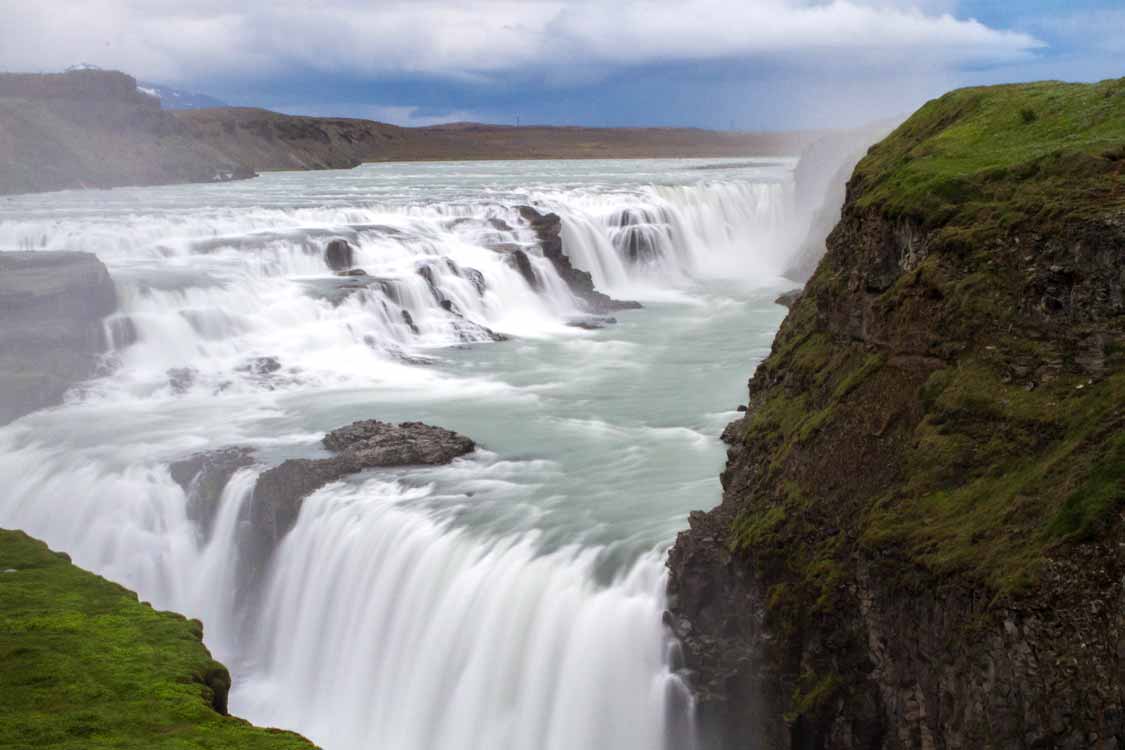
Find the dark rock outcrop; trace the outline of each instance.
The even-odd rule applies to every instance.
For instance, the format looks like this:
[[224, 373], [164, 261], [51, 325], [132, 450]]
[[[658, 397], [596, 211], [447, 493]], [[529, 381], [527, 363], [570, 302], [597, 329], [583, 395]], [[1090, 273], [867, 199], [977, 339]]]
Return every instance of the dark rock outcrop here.
[[244, 447], [230, 447], [217, 450], [197, 453], [168, 465], [172, 479], [182, 487], [187, 497], [187, 517], [197, 524], [204, 539], [210, 539], [223, 491], [236, 471], [254, 463], [254, 450]]
[[351, 269], [354, 265], [354, 251], [350, 244], [346, 240], [340, 239], [334, 239], [328, 243], [324, 253], [324, 258], [325, 262], [331, 270], [338, 272], [345, 272]]
[[[847, 202], [824, 257], [750, 383], [748, 412], [723, 432], [728, 448], [721, 505], [692, 515], [671, 552], [668, 623], [680, 640], [707, 748], [770, 750], [935, 750], [1071, 748], [1118, 750], [1125, 746], [1125, 339], [1125, 208], [1115, 196], [1120, 166], [1084, 128], [1065, 129], [1065, 139], [1017, 130], [1023, 90], [1033, 103], [1049, 87], [1075, 122], [1099, 122], [1088, 113], [1125, 108], [1125, 80], [1089, 86], [1045, 84], [954, 92], [928, 105], [862, 160], [849, 183]], [[959, 175], [944, 191], [931, 189], [951, 158], [981, 157], [977, 139], [1001, 133], [1009, 145], [1042, 136], [1027, 153], [1062, 153]], [[896, 211], [904, 185], [917, 188], [915, 200]], [[1042, 212], [1045, 195], [1056, 212]]]
[[573, 294], [584, 303], [591, 312], [601, 314], [623, 310], [641, 308], [640, 302], [616, 300], [596, 290], [590, 273], [574, 267], [563, 249], [561, 234], [561, 218], [555, 213], [543, 214], [530, 206], [520, 206], [518, 210], [521, 216], [536, 233], [543, 255], [550, 261], [559, 275], [568, 286]]
[[780, 295], [775, 299], [775, 303], [785, 307], [791, 309], [795, 303], [799, 300], [802, 290], [796, 289], [784, 293]]
[[0, 425], [38, 409], [57, 404], [72, 385], [93, 375], [107, 343], [101, 320], [115, 311], [116, 305], [115, 289], [105, 266], [92, 254], [68, 252], [0, 252]]
[[290, 459], [262, 473], [255, 487], [252, 499], [250, 523], [253, 537], [246, 551], [249, 568], [260, 570], [277, 542], [293, 527], [304, 499], [313, 492], [336, 480], [368, 469], [415, 465], [434, 465], [447, 463], [476, 449], [472, 440], [453, 431], [416, 422], [395, 424], [368, 419], [329, 432], [323, 440], [324, 447], [335, 455], [320, 459]]
[[543, 287], [542, 282], [537, 275], [529, 257], [525, 251], [521, 249], [514, 249], [507, 257], [511, 264], [520, 274], [532, 289], [539, 290]]

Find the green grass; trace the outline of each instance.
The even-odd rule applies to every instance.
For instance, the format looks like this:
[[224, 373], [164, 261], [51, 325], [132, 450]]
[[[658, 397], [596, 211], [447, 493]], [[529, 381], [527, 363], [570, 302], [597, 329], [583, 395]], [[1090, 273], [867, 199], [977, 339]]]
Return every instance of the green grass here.
[[1046, 82], [956, 90], [928, 103], [875, 148], [857, 165], [858, 208], [876, 208], [891, 215], [908, 217], [927, 227], [943, 227], [943, 237], [952, 243], [972, 243], [998, 231], [1031, 226], [1043, 227], [1125, 208], [1125, 81], [1125, 77], [1093, 85]]
[[19, 531], [0, 531], [0, 748], [117, 749], [308, 750], [314, 746], [296, 734], [257, 727], [214, 710], [215, 690], [224, 695], [230, 679], [226, 668], [212, 659], [201, 641], [202, 627], [198, 622], [139, 603], [134, 593], [71, 564], [69, 559]]

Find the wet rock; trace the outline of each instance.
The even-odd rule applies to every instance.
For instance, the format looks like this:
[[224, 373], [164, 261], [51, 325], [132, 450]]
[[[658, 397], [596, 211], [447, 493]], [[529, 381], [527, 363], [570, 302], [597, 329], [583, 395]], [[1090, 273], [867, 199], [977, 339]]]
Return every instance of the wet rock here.
[[197, 453], [168, 465], [171, 478], [184, 490], [187, 497], [186, 511], [188, 518], [197, 524], [204, 539], [210, 539], [224, 489], [236, 471], [254, 463], [254, 450], [247, 447], [228, 447], [222, 449]]
[[538, 277], [527, 253], [521, 249], [517, 249], [507, 256], [508, 261], [521, 275], [532, 289], [539, 290], [542, 288], [542, 282]]
[[363, 269], [359, 268], [354, 268], [344, 271], [339, 271], [335, 274], [340, 277], [361, 277], [368, 276], [367, 272]]
[[800, 297], [802, 293], [802, 289], [795, 289], [782, 294], [775, 299], [775, 304], [777, 304], [785, 307], [790, 310]]
[[[93, 375], [108, 343], [100, 320], [116, 309], [116, 291], [105, 266], [91, 253], [32, 251], [28, 252], [0, 252], [0, 425], [38, 409], [60, 403], [65, 392], [73, 385]], [[122, 338], [126, 341], [129, 332], [122, 330]]]
[[493, 217], [488, 219], [488, 223], [496, 230], [506, 232], [510, 232], [514, 230], [505, 220]]
[[599, 316], [592, 315], [579, 318], [573, 318], [566, 321], [567, 326], [587, 330], [598, 330], [617, 323], [617, 319], [610, 316]]
[[376, 420], [364, 420], [329, 432], [322, 441], [326, 448], [343, 455], [357, 457], [365, 467], [419, 464], [430, 465], [446, 463], [476, 449], [472, 440], [455, 432], [419, 422], [387, 423]]
[[616, 300], [596, 290], [590, 273], [574, 267], [564, 252], [561, 237], [561, 219], [556, 213], [544, 214], [529, 206], [520, 206], [518, 210], [521, 216], [536, 233], [543, 254], [552, 264], [562, 280], [567, 284], [573, 294], [584, 303], [590, 312], [602, 314], [621, 310], [641, 308], [640, 302]]
[[463, 276], [472, 283], [478, 294], [483, 296], [487, 288], [487, 282], [482, 272], [473, 268], [463, 268]]
[[305, 287], [306, 293], [310, 297], [327, 301], [334, 307], [338, 307], [355, 294], [370, 290], [380, 292], [390, 300], [399, 303], [399, 297], [397, 283], [394, 279], [386, 279], [367, 275], [346, 274], [331, 278], [317, 278], [300, 280], [301, 285]]
[[354, 264], [354, 251], [350, 244], [346, 240], [340, 239], [334, 239], [328, 243], [324, 253], [324, 259], [326, 264], [331, 270], [339, 272], [348, 270], [352, 268]]
[[367, 419], [329, 432], [323, 440], [324, 447], [335, 454], [331, 457], [319, 459], [290, 459], [263, 473], [256, 483], [251, 504], [251, 522], [253, 538], [247, 562], [260, 573], [274, 546], [293, 526], [305, 497], [331, 482], [368, 469], [414, 465], [434, 465], [447, 463], [476, 449], [471, 439], [452, 431], [418, 422], [390, 423]]
[[183, 368], [172, 368], [166, 371], [169, 384], [174, 394], [181, 395], [189, 391], [194, 384], [198, 373], [194, 368], [185, 367]]
[[614, 244], [630, 262], [637, 264], [656, 260], [660, 254], [655, 238], [661, 234], [668, 236], [670, 217], [662, 210], [653, 211], [635, 208], [626, 208], [610, 219], [616, 230]]
[[[729, 445], [736, 445], [740, 440], [742, 435], [745, 431], [746, 417], [740, 417], [727, 424], [723, 430], [720, 437], [721, 441]], [[746, 407], [740, 407], [739, 412], [746, 412]]]
[[410, 312], [404, 309], [401, 312], [402, 318], [404, 322], [415, 335], [420, 335], [420, 330], [414, 321]]
[[238, 369], [242, 371], [257, 376], [267, 376], [281, 370], [281, 365], [280, 361], [277, 357], [269, 356], [254, 358]]

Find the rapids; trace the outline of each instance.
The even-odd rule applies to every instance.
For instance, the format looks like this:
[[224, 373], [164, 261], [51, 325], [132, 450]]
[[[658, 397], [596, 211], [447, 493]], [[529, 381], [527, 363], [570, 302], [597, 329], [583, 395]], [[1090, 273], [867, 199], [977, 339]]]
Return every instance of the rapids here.
[[[723, 449], [716, 438], [745, 392], [744, 377], [765, 354], [785, 310], [771, 303], [795, 233], [790, 163], [735, 163], [701, 172], [692, 160], [367, 165], [347, 172], [274, 173], [243, 183], [24, 195], [0, 201], [0, 250], [83, 250], [98, 254], [116, 281], [120, 310], [105, 323], [112, 344], [100, 376], [71, 391], [65, 404], [0, 427], [0, 526], [21, 528], [72, 555], [75, 562], [136, 590], [152, 604], [203, 619], [208, 647], [232, 670], [231, 711], [254, 722], [296, 729], [330, 750], [362, 748], [512, 750], [689, 748], [691, 701], [676, 670], [676, 646], [662, 626], [665, 551], [690, 510], [716, 504]], [[449, 466], [366, 472], [310, 495], [256, 592], [240, 588], [238, 532], [258, 472], [289, 456], [316, 456], [323, 431], [363, 418], [424, 420], [472, 436], [483, 448]], [[564, 250], [608, 295], [645, 304], [598, 331], [568, 326], [586, 312], [538, 249], [516, 207], [526, 204], [561, 215]], [[230, 479], [209, 538], [190, 519], [167, 464], [198, 449], [252, 445], [259, 461]], [[348, 238], [369, 284], [333, 276], [322, 259], [331, 238]], [[504, 256], [516, 246], [528, 252], [542, 286], [534, 289]]]

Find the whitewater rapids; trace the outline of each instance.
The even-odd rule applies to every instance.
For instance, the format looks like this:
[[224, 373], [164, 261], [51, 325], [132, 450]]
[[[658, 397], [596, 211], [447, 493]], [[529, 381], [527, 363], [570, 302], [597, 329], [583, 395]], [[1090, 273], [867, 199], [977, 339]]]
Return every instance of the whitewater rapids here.
[[[204, 620], [207, 645], [234, 673], [231, 711], [256, 723], [292, 728], [331, 750], [360, 748], [521, 750], [690, 748], [692, 702], [676, 669], [676, 646], [664, 629], [664, 552], [690, 510], [716, 503], [722, 451], [716, 437], [744, 392], [742, 377], [765, 353], [784, 311], [771, 303], [794, 231], [789, 162], [695, 172], [695, 163], [654, 161], [368, 166], [346, 172], [273, 174], [242, 184], [75, 192], [17, 197], [0, 205], [0, 250], [81, 250], [97, 253], [113, 275], [120, 305], [105, 327], [112, 345], [100, 376], [73, 390], [62, 407], [33, 414], [0, 429], [0, 526], [22, 528], [156, 605]], [[245, 592], [238, 564], [238, 531], [258, 473], [289, 456], [316, 456], [323, 431], [363, 418], [423, 420], [470, 435], [484, 448], [448, 466], [365, 473], [325, 487], [305, 500], [294, 529], [281, 541], [257, 590]], [[564, 251], [607, 294], [646, 305], [595, 331], [572, 326], [591, 317], [544, 256], [517, 207], [529, 204], [561, 215]], [[258, 461], [229, 480], [209, 535], [188, 518], [184, 490], [169, 476], [168, 463], [197, 451], [234, 445], [253, 446]], [[348, 239], [371, 283], [336, 277], [325, 266], [322, 249], [334, 237]], [[528, 253], [539, 283], [532, 285], [507, 258], [516, 247]]]

